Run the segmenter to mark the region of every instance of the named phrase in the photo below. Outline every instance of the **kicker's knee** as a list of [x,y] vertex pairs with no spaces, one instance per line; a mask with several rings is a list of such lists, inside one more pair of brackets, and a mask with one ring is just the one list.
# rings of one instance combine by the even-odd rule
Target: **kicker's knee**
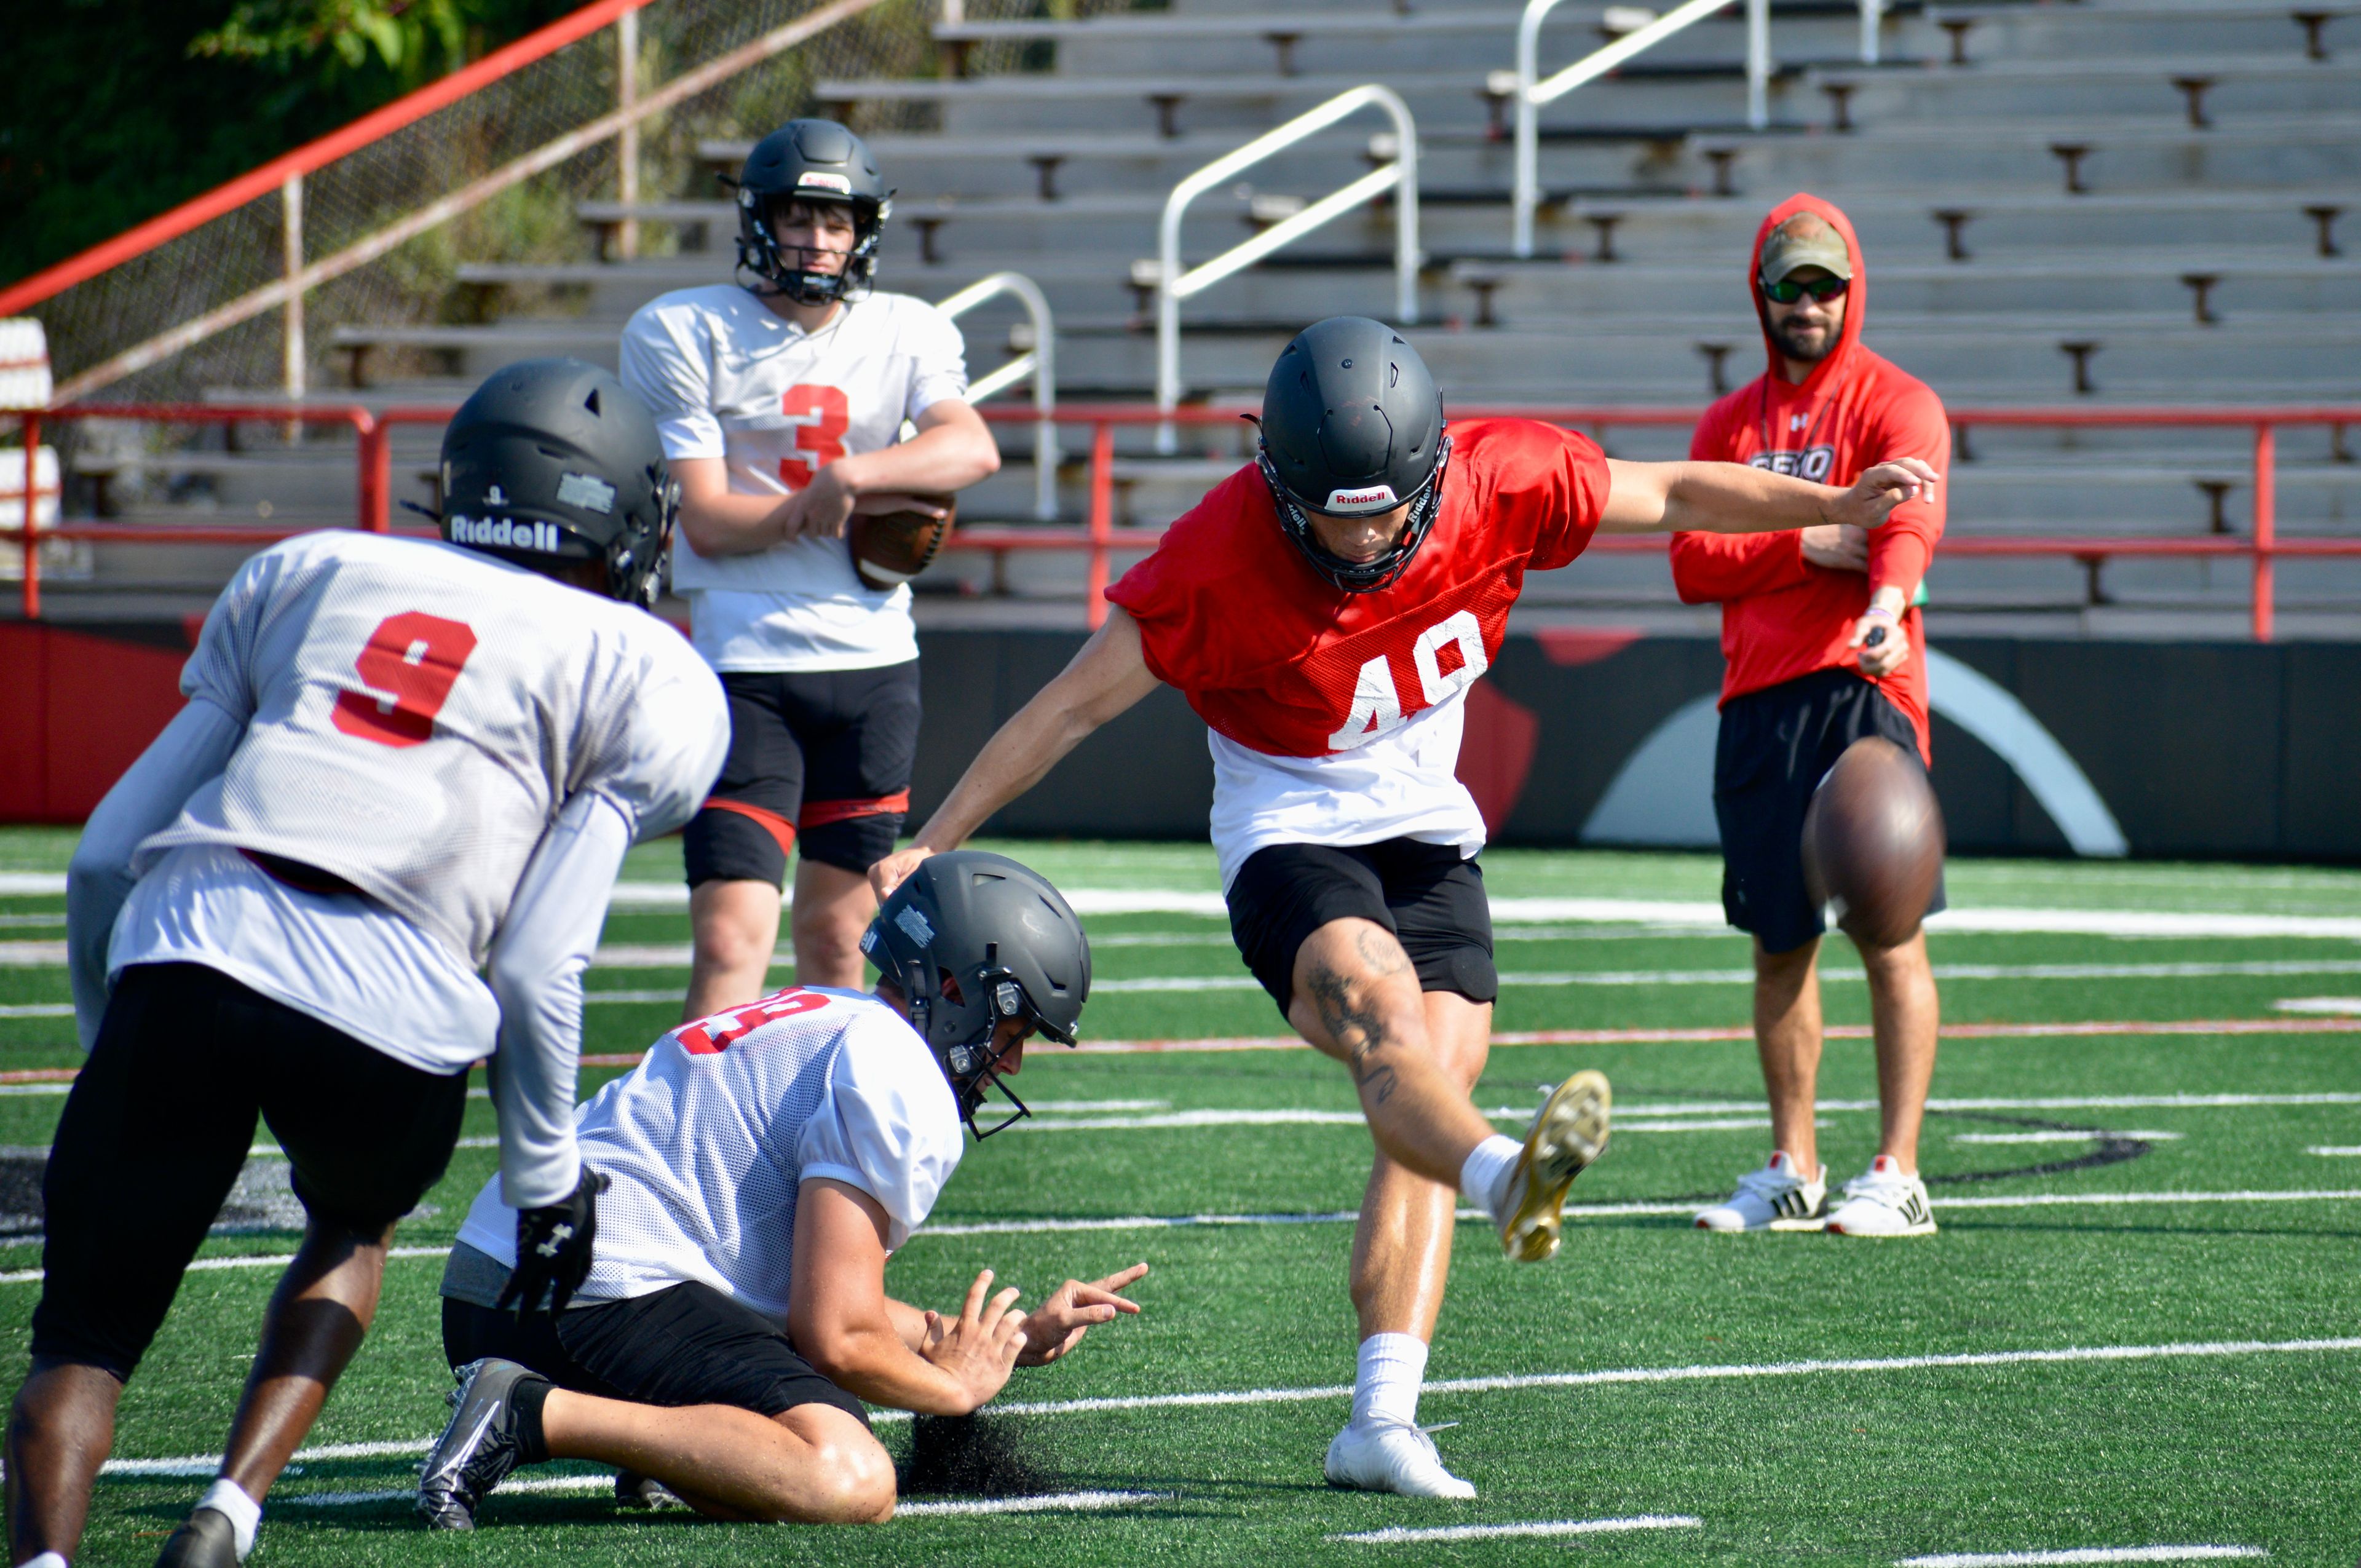
[[882,1523],[891,1519],[896,1499],[896,1479],[891,1458],[874,1438],[862,1441],[823,1443],[817,1448],[799,1498],[782,1511],[782,1517],[812,1523]]

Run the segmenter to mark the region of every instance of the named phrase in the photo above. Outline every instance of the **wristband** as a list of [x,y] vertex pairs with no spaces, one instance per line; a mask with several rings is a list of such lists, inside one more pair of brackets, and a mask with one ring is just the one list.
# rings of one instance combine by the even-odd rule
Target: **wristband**
[[1877,605],[1872,605],[1864,612],[1864,616],[1880,616],[1898,623],[1898,616],[1896,612]]

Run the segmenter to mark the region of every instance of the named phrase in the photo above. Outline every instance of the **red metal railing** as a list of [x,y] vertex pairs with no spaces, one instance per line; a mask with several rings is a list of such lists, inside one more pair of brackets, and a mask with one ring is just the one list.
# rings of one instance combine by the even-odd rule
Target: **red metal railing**
[[[1994,538],[1949,532],[1938,549],[1942,556],[2064,557],[2089,565],[2118,557],[2243,557],[2252,563],[2252,625],[2257,641],[2273,637],[2275,563],[2281,558],[2361,557],[2361,538],[2283,540],[2276,530],[2276,431],[2280,428],[2361,425],[2361,406],[2240,409],[1963,409],[1949,411],[1954,428],[2246,428],[2253,432],[2253,504],[2248,535]],[[1161,413],[1148,404],[1064,404],[1055,411],[1057,423],[1091,427],[1089,504],[1082,526],[961,526],[945,548],[983,552],[1081,551],[1088,556],[1088,616],[1092,627],[1103,623],[1113,556],[1151,551],[1162,530],[1114,526],[1115,430],[1170,421],[1183,425],[1231,426],[1244,410],[1195,406]],[[453,409],[416,407],[369,411],[357,405],[261,406],[90,404],[9,414],[23,424],[26,520],[33,519],[36,453],[44,423],[84,418],[119,418],[191,423],[281,422],[348,425],[356,433],[358,527],[391,532],[390,436],[397,425],[443,425]],[[156,526],[62,521],[52,529],[0,528],[0,537],[19,543],[24,565],[23,612],[30,620],[40,614],[38,542],[45,538],[159,544],[269,544],[303,530],[265,526]],[[1703,411],[1690,408],[1457,409],[1455,418],[1515,415],[1596,432],[1622,428],[1690,428]],[[1589,548],[1601,554],[1662,552],[1664,537],[1600,535]],[[1038,417],[1031,408],[1011,405],[981,409],[988,422],[1029,424]]]

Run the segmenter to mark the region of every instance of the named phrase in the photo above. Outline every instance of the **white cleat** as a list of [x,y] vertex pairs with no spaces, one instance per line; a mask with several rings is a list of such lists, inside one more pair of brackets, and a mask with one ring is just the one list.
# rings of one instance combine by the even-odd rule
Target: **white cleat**
[[1602,1153],[1609,1137],[1611,1090],[1604,1074],[1587,1069],[1576,1073],[1554,1091],[1530,1125],[1524,1146],[1492,1211],[1506,1255],[1518,1261],[1540,1262],[1554,1255],[1560,1243],[1563,1201],[1573,1179]]
[[1324,1464],[1325,1479],[1334,1486],[1411,1497],[1471,1499],[1477,1495],[1472,1484],[1447,1472],[1431,1435],[1414,1425],[1388,1421],[1351,1422],[1333,1439]]
[[1900,1237],[1933,1234],[1937,1229],[1925,1183],[1915,1174],[1905,1174],[1890,1157],[1877,1156],[1868,1172],[1844,1185],[1842,1201],[1828,1214],[1826,1228],[1830,1234],[1872,1237]]
[[1816,1177],[1805,1179],[1784,1151],[1777,1151],[1764,1168],[1741,1176],[1735,1194],[1728,1201],[1700,1211],[1695,1217],[1696,1228],[1726,1233],[1762,1231],[1819,1231],[1826,1223],[1827,1169],[1823,1165]]

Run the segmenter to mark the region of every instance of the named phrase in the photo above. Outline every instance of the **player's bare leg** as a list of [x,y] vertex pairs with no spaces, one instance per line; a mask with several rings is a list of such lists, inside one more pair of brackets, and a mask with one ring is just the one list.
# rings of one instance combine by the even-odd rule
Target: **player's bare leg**
[[[1362,1340],[1379,1333],[1403,1333],[1431,1343],[1441,1306],[1450,1261],[1458,1196],[1455,1186],[1420,1176],[1381,1153],[1377,1154],[1359,1214],[1352,1255],[1351,1289]],[[1422,994],[1429,1037],[1448,1080],[1463,1096],[1472,1091],[1488,1058],[1492,1008],[1451,992],[1436,992]]]
[[866,970],[859,943],[878,906],[864,870],[858,872],[807,859],[798,860],[790,919],[797,983],[862,990]]
[[777,942],[781,916],[781,899],[778,888],[760,880],[714,880],[697,884],[689,896],[693,942],[692,972],[683,1016],[688,1022],[755,1000],[768,992],[767,975]]
[[584,1459],[625,1467],[661,1481],[693,1507],[713,1517],[746,1520],[842,1523],[879,1522],[891,1517],[896,1495],[892,1459],[874,1437],[850,1415],[827,1405],[802,1405],[770,1419],[733,1406],[659,1408],[555,1389],[543,1406],[543,1428],[551,1458]]
[[1823,1050],[1823,1018],[1816,963],[1819,944],[1817,938],[1784,953],[1766,953],[1758,938],[1754,944],[1755,986],[1753,1003],[1754,1030],[1769,1101],[1773,1149],[1785,1152],[1806,1177],[1819,1170],[1815,1127],[1817,1075]]
[[37,1364],[15,1399],[6,1434],[5,1486],[10,1562],[19,1563],[49,1551],[70,1559],[79,1548],[96,1477],[111,1449],[115,1412],[124,1386],[111,1373],[83,1363]]
[[1883,1123],[1880,1153],[1894,1160],[1904,1172],[1916,1173],[1918,1139],[1937,1053],[1939,1003],[1922,929],[1903,944],[1888,948],[1863,948],[1862,954],[1870,994]]
[[1296,958],[1290,1021],[1310,1044],[1349,1067],[1378,1149],[1411,1174],[1456,1189],[1466,1157],[1494,1131],[1454,1077],[1429,1027],[1423,992],[1410,959],[1391,933],[1370,920],[1347,917],[1323,926],[1302,943]]
[[220,1474],[259,1503],[317,1419],[329,1392],[362,1343],[377,1310],[391,1226],[372,1234],[313,1220],[267,1310],[259,1348],[233,1420]]

